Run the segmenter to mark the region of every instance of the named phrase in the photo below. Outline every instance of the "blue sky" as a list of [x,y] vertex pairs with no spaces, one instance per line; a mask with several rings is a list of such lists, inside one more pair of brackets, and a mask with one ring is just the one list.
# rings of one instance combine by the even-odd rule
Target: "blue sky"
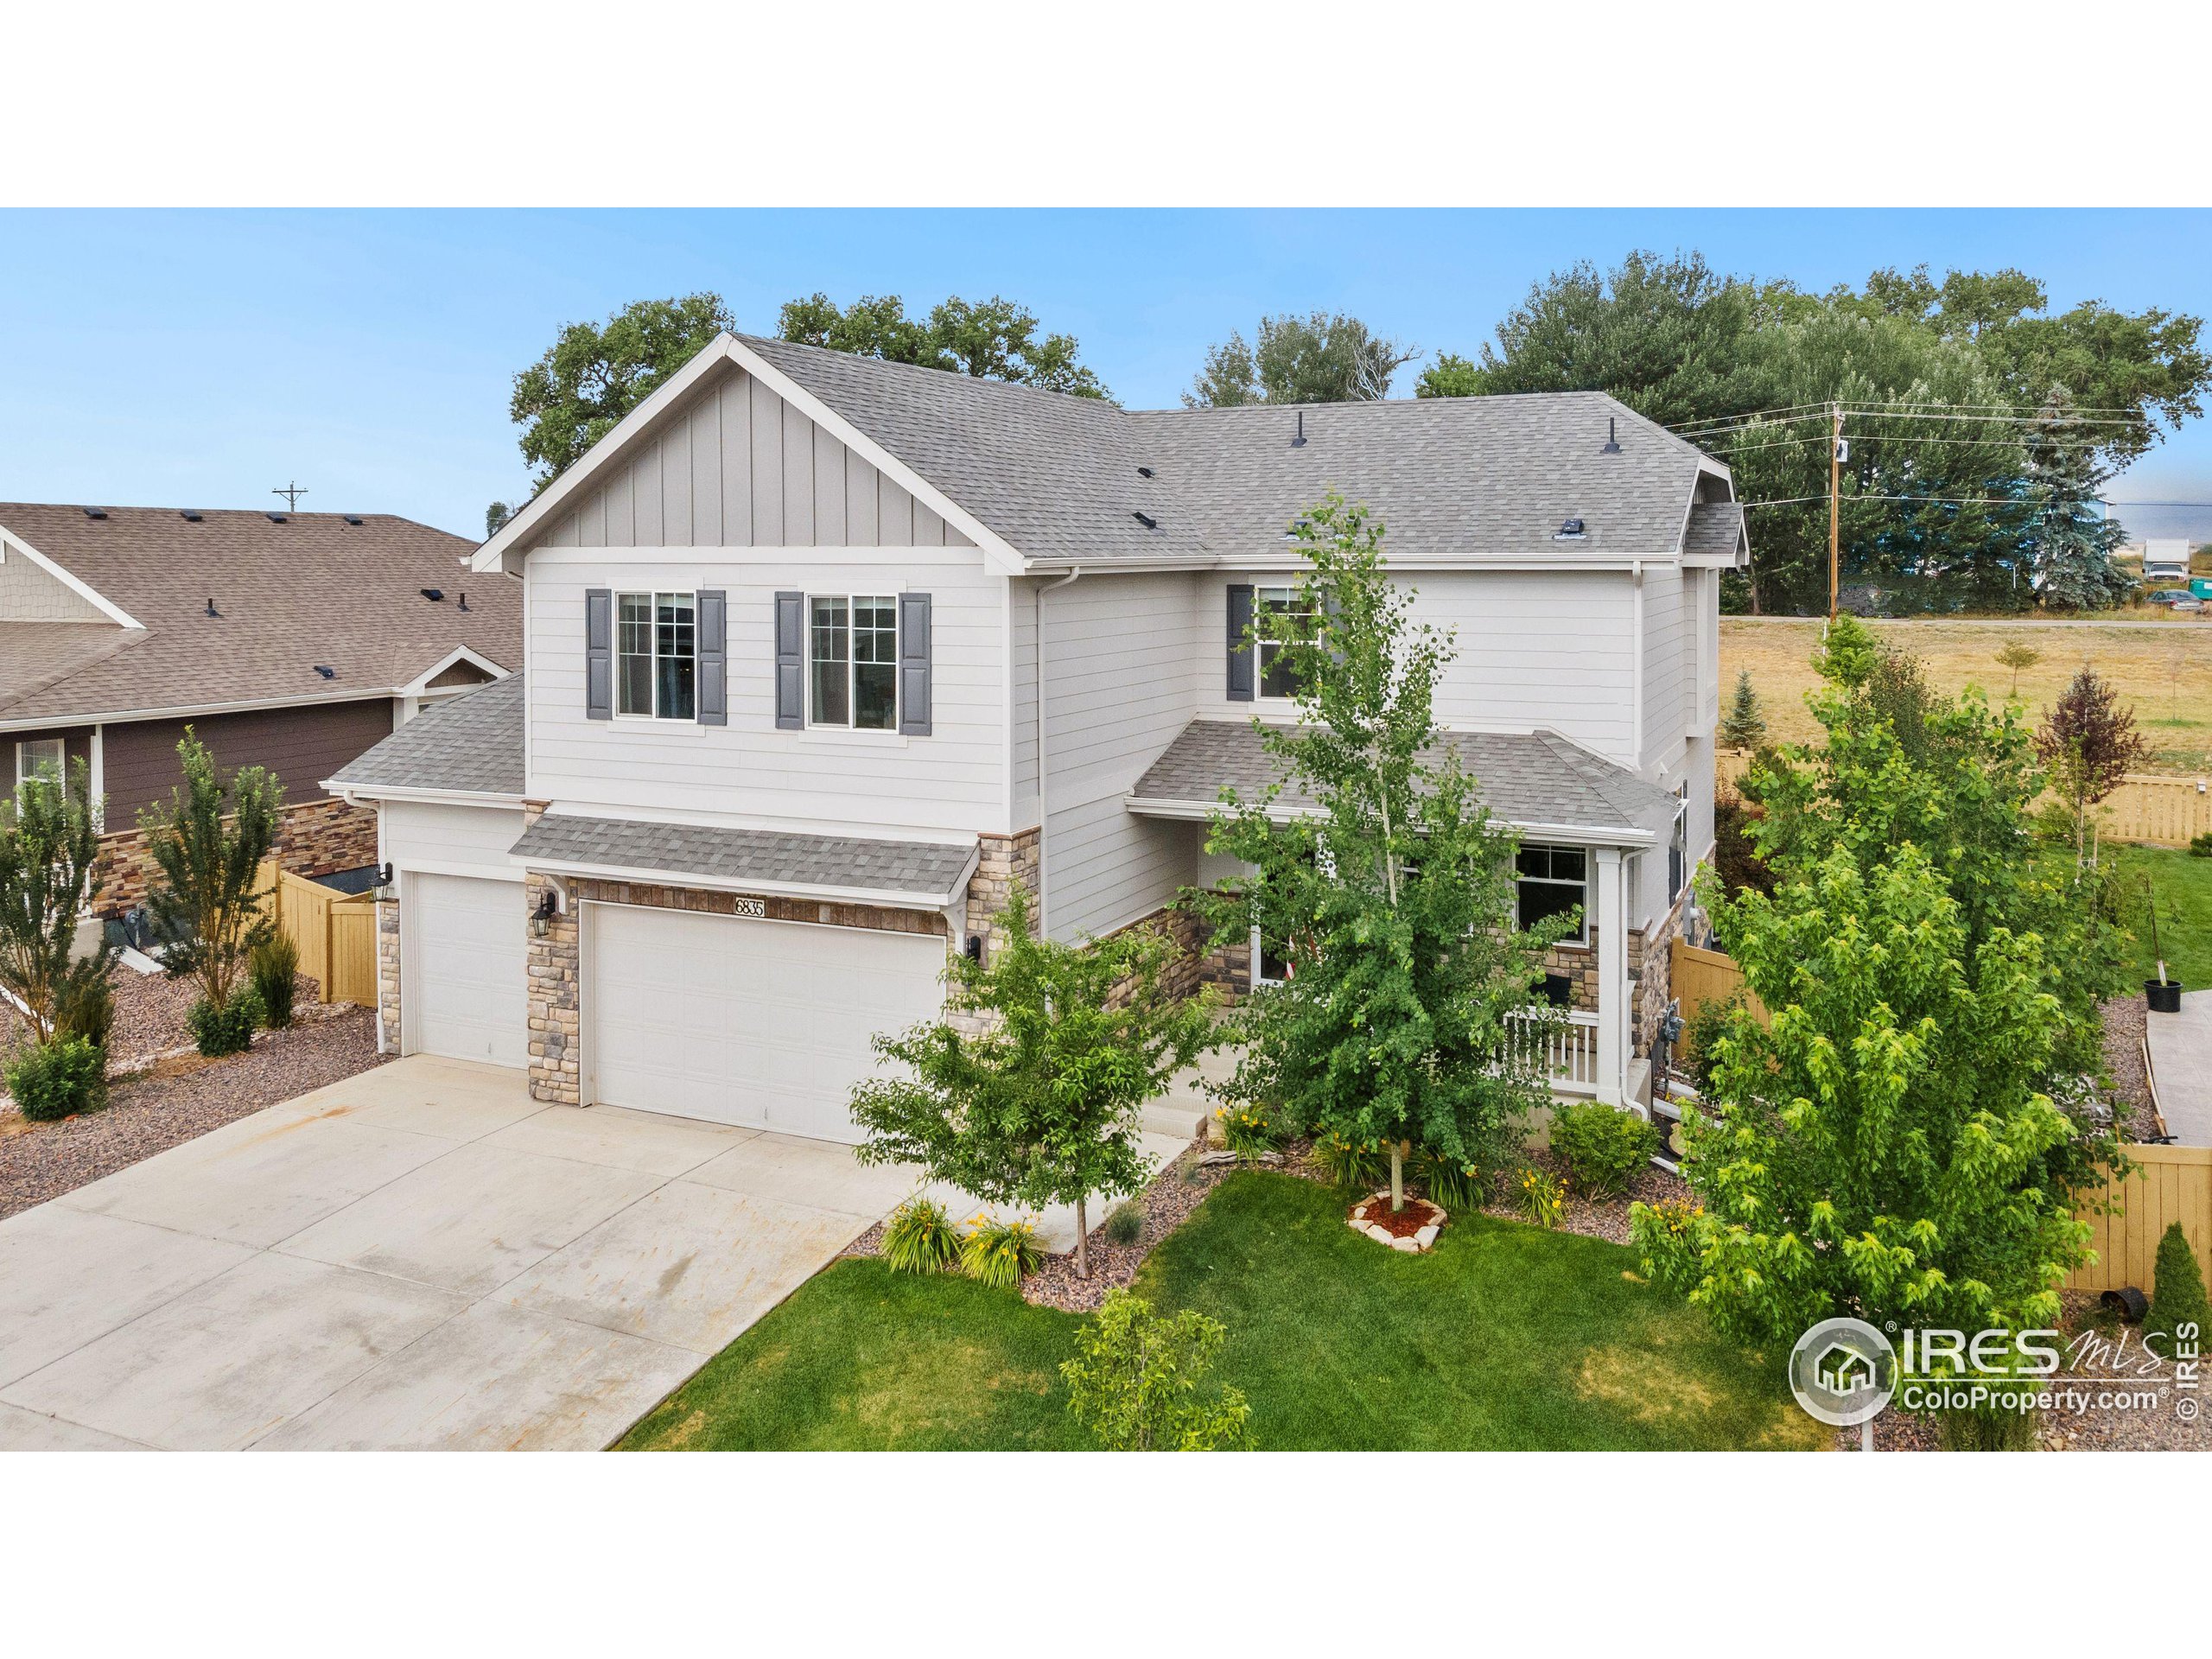
[[[1700,249],[1718,268],[1823,288],[1884,264],[2021,268],[2044,280],[2057,307],[2089,298],[2212,315],[2212,213],[2175,211],[1201,211],[12,212],[0,222],[0,497],[123,505],[266,506],[273,486],[297,479],[308,509],[390,511],[479,535],[485,503],[528,489],[506,410],[510,380],[568,321],[601,316],[632,299],[710,288],[727,296],[746,328],[767,332],[784,298],[820,289],[840,299],[894,291],[920,309],[948,293],[1007,295],[1071,334],[1118,399],[1135,407],[1173,404],[1211,342],[1271,311],[1341,308],[1426,349],[1471,353],[1536,277],[1581,257],[1608,264],[1630,247]],[[2195,422],[2113,486],[2115,497],[2212,502],[2212,433]],[[2135,528],[2212,537],[2211,510],[2187,516],[2128,514]]]

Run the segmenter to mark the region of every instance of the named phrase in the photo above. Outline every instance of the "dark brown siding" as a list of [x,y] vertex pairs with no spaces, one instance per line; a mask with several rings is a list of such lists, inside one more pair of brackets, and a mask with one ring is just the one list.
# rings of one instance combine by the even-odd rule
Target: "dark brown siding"
[[49,739],[58,736],[65,738],[65,753],[72,772],[79,760],[90,764],[91,728],[54,728],[0,734],[0,791],[12,788],[16,780],[17,751],[16,743]]
[[104,769],[110,826],[127,827],[145,807],[166,802],[182,779],[175,749],[188,722],[225,772],[256,764],[269,768],[283,785],[288,803],[324,798],[321,781],[392,732],[392,703],[384,699],[198,717],[191,721],[166,720],[106,725],[104,729]]

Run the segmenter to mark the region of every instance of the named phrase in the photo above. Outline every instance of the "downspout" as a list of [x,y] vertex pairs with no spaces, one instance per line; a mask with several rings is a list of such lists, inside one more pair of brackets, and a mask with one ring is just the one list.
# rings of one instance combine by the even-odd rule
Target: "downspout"
[[1039,586],[1035,591],[1034,631],[1035,634],[1037,786],[1039,827],[1037,886],[1038,929],[1039,938],[1049,938],[1049,887],[1046,865],[1049,826],[1047,782],[1047,662],[1044,594],[1075,583],[1083,572],[1077,564],[1061,580]]
[[1643,562],[1638,560],[1632,563],[1633,601],[1632,606],[1633,719],[1632,766],[1640,775],[1643,766],[1645,683],[1644,582]]

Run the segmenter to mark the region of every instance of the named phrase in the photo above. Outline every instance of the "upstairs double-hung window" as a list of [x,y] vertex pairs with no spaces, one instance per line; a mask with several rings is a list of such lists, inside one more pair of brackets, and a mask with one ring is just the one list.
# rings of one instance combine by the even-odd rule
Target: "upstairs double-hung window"
[[[1256,589],[1255,599],[1260,613],[1287,619],[1287,631],[1299,639],[1310,639],[1314,632],[1314,615],[1299,587],[1265,588]],[[1283,639],[1262,637],[1259,644],[1260,694],[1270,697],[1291,697],[1298,692],[1298,678]]]
[[875,731],[896,731],[899,728],[898,601],[894,595],[815,596],[809,599],[809,725]]
[[696,611],[695,594],[664,593],[620,593],[617,603],[616,714],[624,716],[690,721],[696,717]]

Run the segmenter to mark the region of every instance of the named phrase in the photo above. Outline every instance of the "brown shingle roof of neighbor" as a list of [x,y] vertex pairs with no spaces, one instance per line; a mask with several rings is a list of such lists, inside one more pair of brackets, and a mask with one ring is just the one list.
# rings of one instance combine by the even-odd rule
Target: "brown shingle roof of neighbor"
[[881,893],[938,904],[950,903],[963,887],[977,855],[976,844],[893,842],[854,837],[548,813],[529,827],[510,852],[533,865],[579,865],[622,870],[645,870],[775,887],[799,887]]
[[[265,512],[208,510],[191,522],[177,508],[107,508],[98,520],[75,505],[0,504],[0,525],[145,626],[139,631],[102,623],[0,623],[0,722],[80,718],[246,702],[316,702],[391,694],[461,645],[509,670],[522,665],[520,585],[502,577],[471,576],[461,563],[474,543],[393,515],[289,512],[277,524]],[[424,588],[442,590],[441,602],[424,599]]]
[[473,691],[434,704],[340,770],[328,782],[338,786],[351,786],[372,798],[385,788],[521,798],[525,789],[524,716],[524,677],[518,672]]
[[[1150,411],[749,336],[741,343],[836,410],[1031,560],[1208,563],[1219,557],[1281,554],[1290,524],[1332,488],[1372,508],[1386,526],[1386,547],[1394,560],[1673,556],[1701,468],[1699,449],[1600,392]],[[1584,521],[1580,538],[1559,538],[1569,518]]]
[[[1627,770],[1588,752],[1553,732],[1528,734],[1447,733],[1444,735],[1491,813],[1512,824],[1583,828],[1611,834],[1640,831],[1663,836],[1678,807],[1675,798]],[[1192,721],[1146,772],[1128,798],[1130,810],[1213,804],[1224,787],[1233,787],[1246,802],[1255,802],[1282,772],[1249,721]],[[1290,810],[1313,806],[1313,800],[1294,787],[1286,787],[1276,801]]]

